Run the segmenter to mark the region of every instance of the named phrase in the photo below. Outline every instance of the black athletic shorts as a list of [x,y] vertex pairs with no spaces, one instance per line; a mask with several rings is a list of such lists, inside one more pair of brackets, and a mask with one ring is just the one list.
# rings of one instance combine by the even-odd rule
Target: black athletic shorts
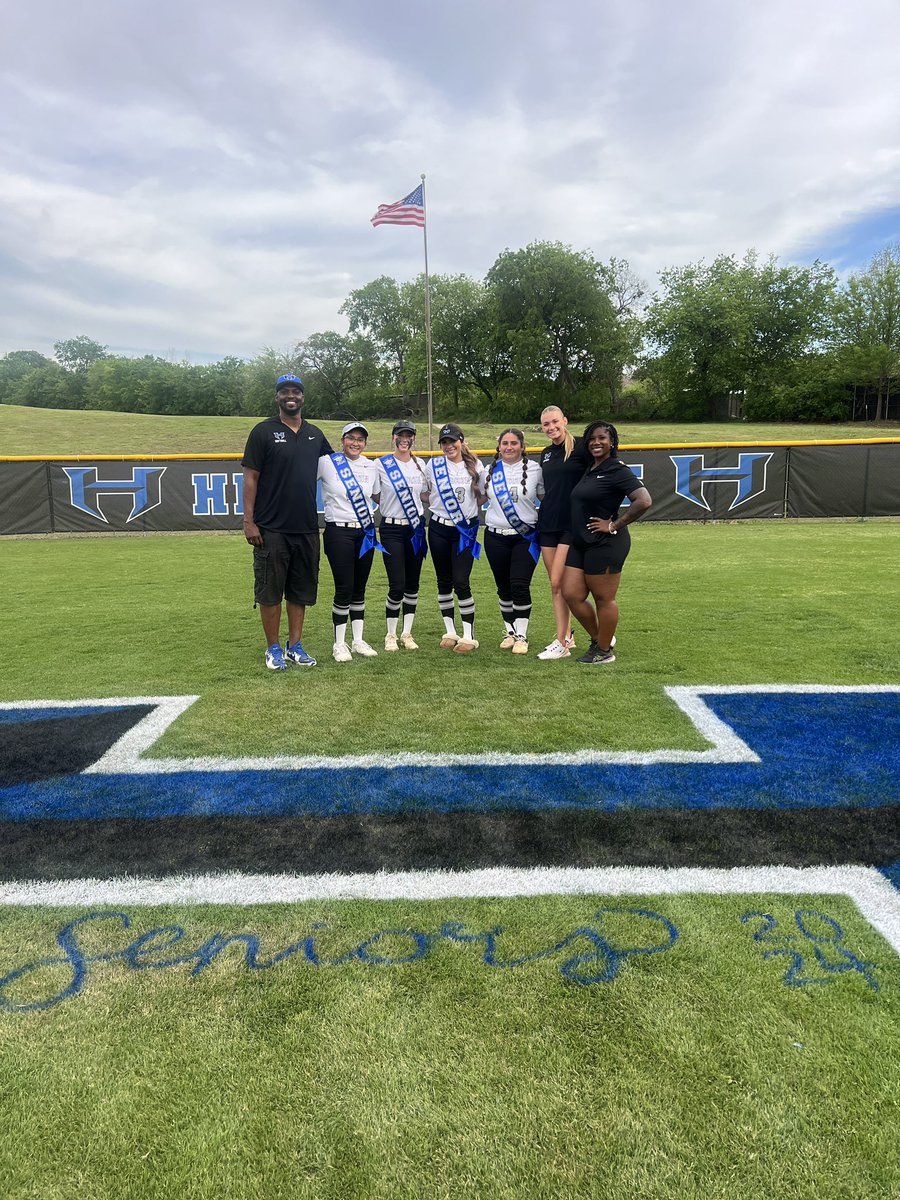
[[567,531],[549,531],[539,530],[539,544],[541,548],[554,548],[563,543],[569,544],[572,535]]
[[597,543],[587,546],[572,544],[569,549],[565,566],[583,570],[585,574],[604,574],[608,569],[611,574],[621,573],[625,560],[628,555],[631,544],[630,534],[623,528],[615,535],[603,535]]
[[254,598],[256,604],[267,606],[281,604],[283,598],[296,605],[312,605],[316,604],[320,553],[320,538],[318,532],[287,534],[261,529],[263,547],[253,547],[254,573]]

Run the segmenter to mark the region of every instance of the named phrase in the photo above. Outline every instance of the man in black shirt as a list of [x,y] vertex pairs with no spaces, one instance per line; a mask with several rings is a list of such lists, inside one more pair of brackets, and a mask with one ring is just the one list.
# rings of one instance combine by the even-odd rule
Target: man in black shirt
[[[275,384],[279,413],[251,429],[243,456],[243,526],[246,539],[254,548],[255,603],[259,606],[267,645],[265,664],[271,670],[285,670],[289,662],[301,666],[316,666],[316,661],[303,649],[301,638],[306,606],[316,604],[320,546],[316,500],[318,458],[333,451],[321,430],[301,418],[304,396],[302,380],[292,373],[280,376]],[[282,600],[287,602],[288,638],[283,651],[280,641]]]

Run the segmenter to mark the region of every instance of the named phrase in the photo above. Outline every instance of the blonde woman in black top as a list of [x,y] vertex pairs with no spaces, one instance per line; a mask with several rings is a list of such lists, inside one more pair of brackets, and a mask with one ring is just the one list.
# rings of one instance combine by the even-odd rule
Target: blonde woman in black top
[[569,608],[562,593],[562,579],[570,541],[571,493],[590,463],[581,438],[574,438],[568,429],[568,421],[559,406],[547,406],[541,414],[541,428],[552,444],[542,453],[540,458],[545,494],[539,510],[538,527],[542,559],[550,580],[557,637],[537,657],[543,660],[569,657],[574,645]]

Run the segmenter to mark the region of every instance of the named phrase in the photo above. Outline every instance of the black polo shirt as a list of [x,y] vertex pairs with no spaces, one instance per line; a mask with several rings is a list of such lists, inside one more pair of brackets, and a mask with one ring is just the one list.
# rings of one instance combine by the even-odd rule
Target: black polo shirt
[[543,451],[540,457],[545,493],[539,509],[538,528],[544,532],[569,531],[571,520],[571,505],[570,500],[572,491],[588,467],[591,460],[584,447],[583,439],[577,436],[571,456],[565,460],[565,443],[553,444]]
[[242,460],[243,467],[260,472],[253,518],[258,527],[288,534],[314,532],[319,528],[316,505],[317,470],[319,457],[331,453],[332,449],[324,434],[318,427],[303,421],[296,433],[277,416],[256,425],[250,432]]
[[645,486],[632,470],[616,457],[610,456],[603,463],[587,472],[576,485],[571,494],[571,522],[572,544],[584,547],[599,544],[610,535],[592,531],[587,528],[588,519],[596,517],[613,520],[617,517],[622,500],[629,496],[636,490]]

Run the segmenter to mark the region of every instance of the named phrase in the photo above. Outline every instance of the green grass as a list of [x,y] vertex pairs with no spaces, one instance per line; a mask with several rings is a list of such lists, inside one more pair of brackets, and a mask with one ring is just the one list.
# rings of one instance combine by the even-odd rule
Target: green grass
[[[85,411],[53,410],[0,404],[0,449],[3,455],[58,455],[212,453],[239,453],[258,417],[195,417]],[[739,422],[699,424],[631,423],[622,421],[618,426],[622,443],[658,443],[690,444],[707,441],[762,441],[854,439],[877,436],[900,437],[899,423],[797,424],[750,424]],[[477,423],[461,421],[470,443],[476,450],[493,449],[499,434],[509,423]],[[371,450],[383,451],[389,448],[391,421],[368,421]],[[529,445],[540,446],[546,443],[538,424],[532,423],[525,428]],[[330,437],[338,440],[344,421],[317,421]],[[420,422],[419,449],[428,450],[427,422]],[[435,418],[435,434],[443,420],[457,419],[445,412]]]
[[[0,640],[7,649],[0,672],[2,698],[78,698],[114,695],[199,694],[201,698],[167,733],[154,752],[168,755],[296,753],[340,754],[368,750],[550,750],[592,747],[615,749],[702,748],[699,736],[661,690],[665,684],[793,682],[896,683],[900,649],[900,625],[895,619],[896,562],[900,559],[900,523],[770,522],[639,526],[621,584],[618,660],[612,670],[587,672],[573,660],[538,662],[534,654],[554,637],[544,567],[535,572],[531,655],[518,659],[497,649],[502,632],[491,573],[484,560],[473,569],[480,651],[464,658],[437,648],[442,633],[430,560],[423,571],[416,635],[422,649],[339,666],[331,660],[330,574],[323,558],[319,604],[309,611],[303,640],[321,664],[316,670],[275,674],[264,669],[261,625],[252,605],[250,551],[239,534],[0,541],[0,569],[8,584],[0,621]],[[385,571],[375,562],[367,598],[367,636],[379,648],[384,630]]]
[[[5,1129],[0,1188],[9,1197],[267,1198],[272,1197],[607,1197],[611,1200],[732,1197],[748,1200],[875,1200],[896,1195],[898,1090],[896,1042],[900,965],[846,899],[749,897],[565,898],[423,902],[352,902],[242,908],[134,909],[128,935],[110,920],[83,935],[86,952],[116,951],[154,927],[177,923],[187,931],[182,947],[192,951],[216,931],[260,934],[263,956],[315,931],[319,956],[338,957],[387,927],[435,933],[445,920],[462,921],[470,935],[505,926],[497,946],[503,959],[536,953],[594,920],[603,904],[649,904],[676,925],[681,936],[664,954],[629,958],[614,981],[583,986],[567,981],[559,970],[568,956],[592,949],[586,938],[546,960],[507,970],[485,965],[482,946],[438,940],[426,957],[406,965],[315,968],[297,956],[261,973],[247,970],[235,945],[192,980],[188,966],[134,972],[120,961],[91,965],[83,993],[45,1012],[3,1014],[0,1024]],[[832,981],[799,989],[783,986],[784,959],[766,962],[740,916],[761,907],[789,925],[795,908],[815,908],[839,920],[852,953],[875,963],[876,993],[856,971],[830,976],[809,957],[808,977]],[[52,953],[54,931],[75,912],[9,913],[0,925],[0,962],[9,968]],[[605,917],[601,928],[616,946],[653,945],[660,927],[636,917]],[[49,968],[14,985],[7,997],[18,1004],[43,998],[68,981],[63,968]],[[409,955],[408,937],[380,941],[383,957]]]
[[[613,982],[580,986],[562,977],[566,952],[511,970],[486,966],[479,947],[436,940],[426,958],[406,965],[315,968],[296,956],[264,972],[249,971],[234,946],[193,979],[189,967],[134,971],[118,960],[90,965],[82,993],[45,1012],[0,1012],[0,1072],[4,1134],[0,1156],[0,1195],[23,1200],[246,1200],[393,1197],[631,1200],[893,1200],[898,1180],[900,961],[845,897],[640,897],[425,901],[341,901],[243,907],[126,907],[134,928],[99,922],[81,941],[88,954],[119,950],[154,926],[180,923],[193,950],[217,931],[258,933],[264,956],[314,932],[321,956],[339,957],[382,929],[437,931],[443,921],[462,921],[473,934],[503,925],[502,957],[533,954],[592,921],[599,906],[628,904],[656,910],[675,923],[681,936],[666,953],[629,958]],[[900,522],[769,522],[639,526],[622,582],[619,661],[607,672],[504,655],[489,568],[474,568],[481,650],[466,659],[441,651],[432,570],[426,563],[416,633],[423,649],[340,666],[330,660],[328,564],[304,639],[321,660],[320,668],[277,675],[264,670],[259,617],[252,607],[249,549],[237,534],[0,540],[4,601],[0,614],[0,700],[196,692],[202,696],[157,746],[160,754],[347,753],[362,749],[613,748],[700,747],[698,737],[661,691],[665,684],[770,682],[897,683],[900,642],[895,596]],[[765,960],[741,914],[764,910],[790,929],[794,911],[813,907],[840,922],[850,951],[877,965],[878,993],[855,971],[828,976],[806,949],[805,972],[828,985],[784,986],[786,959]],[[0,977],[35,959],[59,957],[54,932],[82,910],[0,909]],[[59,963],[13,981],[5,999],[23,1005],[64,987],[72,973]],[[369,594],[368,634],[377,646],[383,626],[384,572],[376,562]],[[546,581],[538,567],[532,646],[552,637]],[[650,945],[639,918],[618,917],[613,945]],[[408,954],[410,940],[395,936],[378,944],[384,956]]]

